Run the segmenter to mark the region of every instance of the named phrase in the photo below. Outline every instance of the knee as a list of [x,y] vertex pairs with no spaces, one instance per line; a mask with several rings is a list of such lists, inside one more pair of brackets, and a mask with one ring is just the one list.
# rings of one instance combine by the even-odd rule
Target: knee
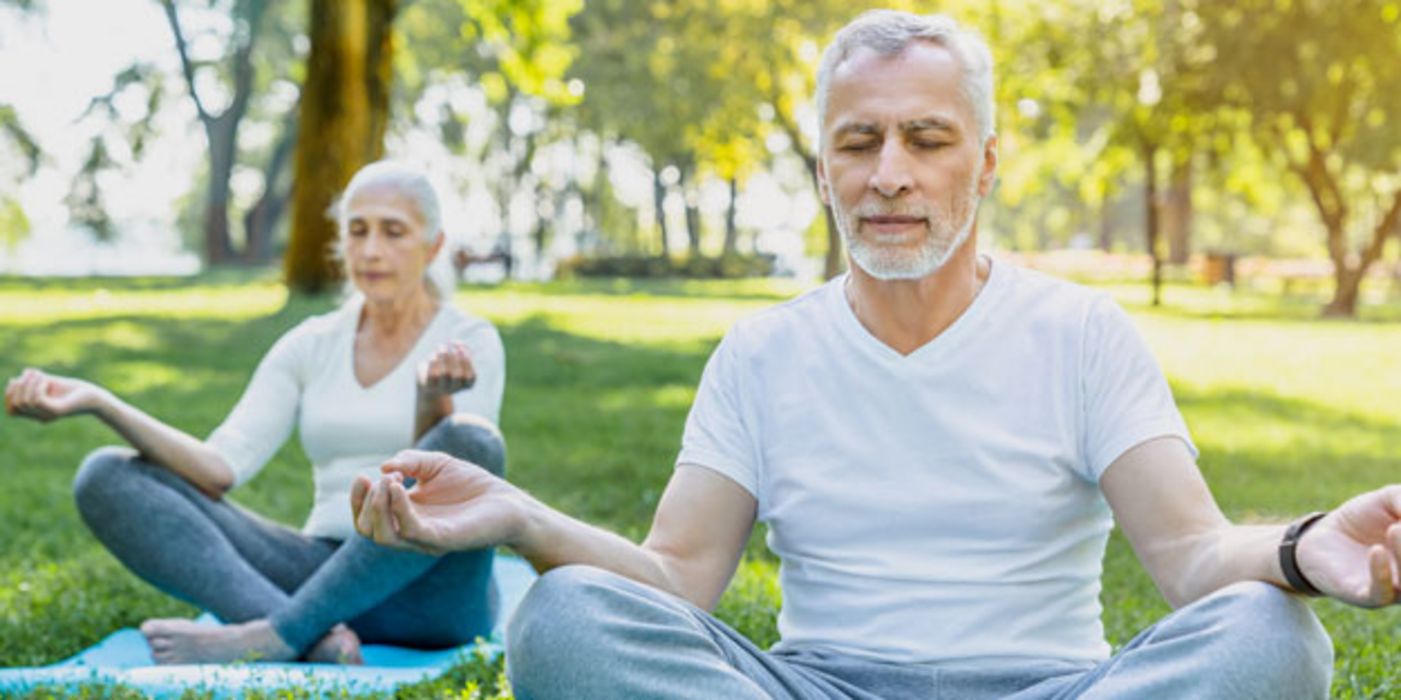
[[114,492],[113,484],[121,482],[123,472],[129,472],[135,455],[130,449],[111,446],[94,450],[82,462],[75,476],[73,487],[74,497],[80,511],[86,511]]
[[505,643],[509,676],[518,693],[537,695],[529,689],[567,688],[596,672],[601,659],[593,658],[592,652],[606,651],[611,645],[604,639],[606,631],[604,606],[607,597],[617,594],[620,576],[595,568],[575,565],[562,567],[547,572],[532,585],[507,625]]
[[457,413],[439,420],[416,444],[419,449],[443,452],[478,465],[499,476],[504,474],[506,458],[504,439],[498,427],[488,420],[474,414]]
[[[1225,658],[1233,659],[1232,666],[1246,676],[1239,680],[1245,685],[1260,685],[1259,697],[1270,697],[1281,688],[1291,688],[1292,698],[1328,698],[1333,662],[1333,642],[1317,617],[1301,597],[1286,592],[1275,586],[1260,582],[1244,582],[1232,585],[1212,595],[1206,602],[1219,608],[1221,625],[1232,637],[1233,648]],[[1258,695],[1244,692],[1239,697],[1253,697]]]

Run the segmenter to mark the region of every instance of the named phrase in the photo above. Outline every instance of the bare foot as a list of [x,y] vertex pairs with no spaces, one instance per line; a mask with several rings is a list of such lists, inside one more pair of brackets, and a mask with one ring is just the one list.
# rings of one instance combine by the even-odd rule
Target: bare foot
[[314,663],[322,663],[360,665],[364,663],[361,654],[361,645],[357,634],[345,624],[338,624],[315,644],[305,655],[305,660]]
[[236,661],[258,661],[269,662],[294,660],[297,654],[277,634],[266,619],[244,623],[219,626],[198,623],[188,619],[152,619],[143,623],[140,628],[149,643],[154,661],[162,664],[224,663]]

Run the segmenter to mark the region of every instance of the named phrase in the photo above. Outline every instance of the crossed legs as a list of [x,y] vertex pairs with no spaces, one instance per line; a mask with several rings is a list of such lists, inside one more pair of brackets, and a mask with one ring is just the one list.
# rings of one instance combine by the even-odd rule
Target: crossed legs
[[[344,542],[308,537],[228,501],[211,499],[171,472],[142,460],[129,450],[106,448],[91,454],[78,472],[74,488],[78,511],[93,533],[126,567],[164,592],[208,610],[229,624],[221,627],[198,626],[187,620],[152,620],[143,626],[158,662],[226,661],[251,657],[263,660],[358,660],[359,640],[425,647],[453,646],[490,632],[496,616],[496,592],[491,579],[492,553],[489,549],[436,557],[382,547],[357,535]],[[501,474],[504,468],[504,443],[495,427],[475,416],[457,415],[441,420],[415,447],[443,451]]]
[[705,698],[806,700],[940,697],[946,700],[1096,700],[1100,698],[1274,700],[1327,698],[1332,664],[1331,642],[1315,616],[1300,599],[1266,583],[1237,583],[1170,614],[1101,664],[1030,660],[998,666],[949,664],[915,665],[875,662],[820,650],[765,652],[707,613],[671,595],[597,568],[572,566],[551,570],[536,582],[513,617],[507,633],[507,667],[517,698]]

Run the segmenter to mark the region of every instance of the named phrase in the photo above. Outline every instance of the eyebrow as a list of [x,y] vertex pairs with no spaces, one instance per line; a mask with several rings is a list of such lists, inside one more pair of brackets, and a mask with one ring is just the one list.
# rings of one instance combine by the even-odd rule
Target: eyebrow
[[901,131],[906,132],[933,130],[947,132],[954,135],[958,132],[958,128],[950,121],[940,117],[926,117],[905,122],[901,124]]
[[[904,133],[927,131],[939,131],[957,135],[959,129],[952,121],[936,116],[930,116],[911,120],[901,123],[899,128]],[[834,138],[839,138],[851,135],[865,136],[878,135],[882,132],[876,124],[868,122],[855,122],[841,125],[834,134]]]

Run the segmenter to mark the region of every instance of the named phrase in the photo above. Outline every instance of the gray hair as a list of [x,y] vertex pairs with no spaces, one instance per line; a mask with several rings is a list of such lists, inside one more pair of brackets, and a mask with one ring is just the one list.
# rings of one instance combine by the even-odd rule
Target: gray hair
[[982,36],[975,31],[961,27],[955,20],[945,15],[919,15],[895,10],[872,10],[862,14],[839,31],[823,53],[818,73],[816,98],[820,141],[825,140],[826,108],[833,75],[837,68],[859,49],[869,49],[883,56],[898,56],[913,40],[928,41],[946,49],[956,57],[963,69],[963,93],[973,111],[981,140],[985,142],[994,134],[995,108],[991,51]]
[[[380,160],[366,165],[356,172],[333,207],[333,212],[339,231],[338,253],[343,247],[349,224],[347,205],[360,190],[378,186],[387,187],[411,200],[424,222],[425,243],[431,245],[433,237],[443,232],[441,208],[436,190],[422,170],[404,162],[392,160]],[[452,268],[448,251],[440,249],[424,272],[430,293],[442,300],[450,299],[456,288],[456,279]]]

